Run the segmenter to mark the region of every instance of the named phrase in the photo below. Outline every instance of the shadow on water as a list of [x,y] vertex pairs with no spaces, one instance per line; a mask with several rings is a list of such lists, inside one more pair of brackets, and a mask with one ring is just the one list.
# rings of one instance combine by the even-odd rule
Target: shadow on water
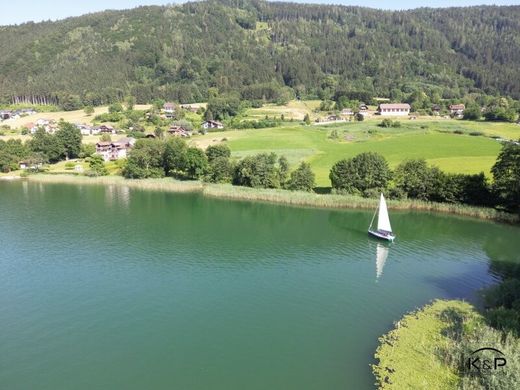
[[517,247],[519,237],[518,232],[514,227],[510,227],[506,232],[500,235],[488,236],[483,247],[490,260],[489,271],[501,279],[501,283],[489,289],[484,292],[485,303],[486,307],[483,313],[487,320],[488,324],[496,329],[514,333],[520,336],[520,252]]

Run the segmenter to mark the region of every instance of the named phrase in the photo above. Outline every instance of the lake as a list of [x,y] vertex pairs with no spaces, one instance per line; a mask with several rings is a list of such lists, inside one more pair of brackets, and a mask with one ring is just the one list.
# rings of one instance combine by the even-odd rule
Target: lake
[[384,245],[368,237],[366,231],[373,212],[354,210],[323,210],[204,198],[200,195],[151,192],[115,186],[44,184],[22,181],[0,184],[0,385],[8,389],[372,389],[375,381],[370,368],[379,338],[405,313],[436,298],[462,298],[477,302],[478,290],[498,281],[504,265],[520,261],[520,228],[511,226],[437,214],[389,211],[397,238],[393,245]]

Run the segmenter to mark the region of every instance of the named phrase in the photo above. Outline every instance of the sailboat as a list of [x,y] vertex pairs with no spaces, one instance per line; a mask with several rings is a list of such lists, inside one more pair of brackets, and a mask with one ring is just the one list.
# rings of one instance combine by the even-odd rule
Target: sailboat
[[[397,237],[392,233],[392,230],[389,218],[386,202],[382,192],[381,195],[378,207],[375,212],[369,227],[368,232],[369,234],[381,239],[392,241]],[[373,230],[372,226],[377,212],[378,214],[377,230]]]

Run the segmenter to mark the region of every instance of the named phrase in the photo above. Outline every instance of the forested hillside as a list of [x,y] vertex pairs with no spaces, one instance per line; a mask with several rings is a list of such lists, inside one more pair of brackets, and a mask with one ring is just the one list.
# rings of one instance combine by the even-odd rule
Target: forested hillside
[[202,101],[212,95],[233,93],[247,99],[276,100],[292,96],[330,98],[338,91],[364,91],[376,96],[388,96],[395,100],[416,90],[440,98],[457,98],[472,92],[506,95],[520,99],[520,6],[500,7],[492,6],[440,9],[423,9],[395,12],[356,7],[273,3],[257,0],[211,0],[164,7],[154,6],[122,11],[108,11],[57,21],[0,27],[0,100],[7,104],[15,96],[46,97],[69,107],[110,102],[131,94],[140,102],[148,102],[157,97],[184,102]]

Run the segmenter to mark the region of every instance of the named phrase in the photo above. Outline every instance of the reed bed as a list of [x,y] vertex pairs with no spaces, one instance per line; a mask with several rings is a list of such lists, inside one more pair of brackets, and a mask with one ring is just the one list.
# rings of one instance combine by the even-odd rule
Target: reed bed
[[77,175],[63,174],[37,174],[28,176],[28,180],[45,183],[87,184],[94,185],[117,185],[126,186],[132,188],[147,190],[171,192],[200,192],[203,188],[203,183],[196,181],[179,181],[168,178],[133,180],[126,179],[120,176],[108,176],[90,177]]
[[[228,184],[212,184],[195,181],[180,181],[169,178],[130,180],[118,176],[89,177],[76,175],[59,174],[55,175],[38,174],[28,176],[28,180],[37,182],[52,183],[88,184],[103,185],[120,185],[138,189],[169,192],[181,192],[185,193],[196,192],[208,197],[234,200],[267,202],[299,207],[335,208],[340,209],[374,209],[378,204],[378,199],[363,198],[358,196],[333,194],[319,194],[307,192],[290,191],[278,189],[261,189],[235,186]],[[409,210],[444,213],[509,223],[519,223],[520,219],[518,215],[495,210],[491,208],[477,207],[466,205],[428,202],[413,200],[388,200],[388,208],[394,210]]]

